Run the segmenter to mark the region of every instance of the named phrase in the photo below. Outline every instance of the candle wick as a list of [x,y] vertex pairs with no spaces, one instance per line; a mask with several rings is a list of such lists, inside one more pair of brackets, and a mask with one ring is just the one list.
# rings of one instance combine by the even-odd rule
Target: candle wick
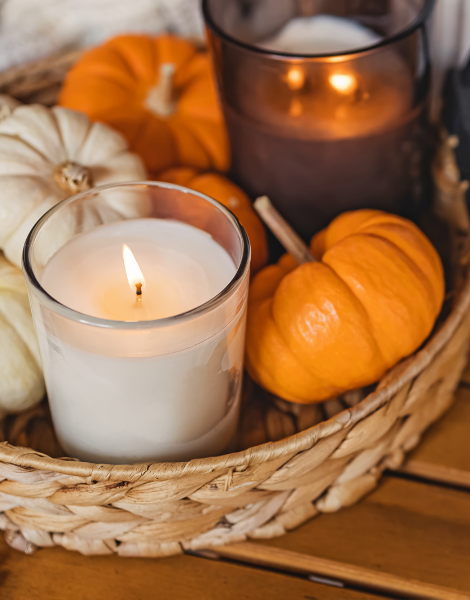
[[142,283],[137,283],[135,284],[136,290],[136,296],[142,296]]

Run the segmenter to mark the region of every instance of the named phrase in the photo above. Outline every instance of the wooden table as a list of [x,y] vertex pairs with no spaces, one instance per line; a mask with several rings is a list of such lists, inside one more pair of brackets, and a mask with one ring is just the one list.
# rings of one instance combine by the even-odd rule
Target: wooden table
[[41,550],[31,556],[21,555],[0,541],[0,600],[117,600],[255,599],[343,600],[397,598],[470,599],[470,369],[462,381],[455,404],[443,419],[434,426],[418,449],[413,453],[400,473],[387,474],[378,489],[358,505],[334,514],[324,514],[284,537],[229,546],[199,554],[165,559],[133,559],[110,556],[89,558],[58,548]]

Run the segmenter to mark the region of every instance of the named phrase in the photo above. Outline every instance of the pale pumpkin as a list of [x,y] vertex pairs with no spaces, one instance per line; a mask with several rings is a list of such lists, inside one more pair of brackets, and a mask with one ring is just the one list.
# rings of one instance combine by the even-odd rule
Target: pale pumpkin
[[[0,248],[11,262],[20,266],[23,246],[28,233],[39,218],[56,203],[73,194],[91,187],[112,183],[147,179],[146,170],[140,158],[128,151],[126,142],[122,135],[101,123],[91,123],[84,114],[59,107],[48,109],[39,105],[17,107],[11,116],[0,122]],[[97,223],[105,221],[117,214],[122,216],[135,217],[141,216],[132,202],[122,202],[120,198],[109,195],[107,208],[109,214],[84,214],[83,218],[94,219]]]
[[268,256],[267,240],[264,227],[254,210],[248,196],[237,186],[227,178],[219,174],[211,172],[205,173],[198,173],[195,169],[187,168],[175,168],[163,172],[156,178],[159,180],[184,186],[209,196],[217,200],[232,211],[245,229],[250,241],[251,249],[251,272],[255,273],[266,264]]
[[38,346],[31,316],[25,281],[21,270],[13,266],[0,254],[0,417],[8,413],[20,412],[32,406],[41,400],[45,392]]
[[12,97],[4,94],[0,94],[0,121],[10,116],[15,108],[16,108],[22,104],[19,101]]
[[187,41],[170,35],[155,37],[143,35],[126,35],[116,37],[86,53],[69,71],[59,95],[59,104],[84,112],[93,120],[105,122],[123,133],[132,149],[144,159],[149,170],[155,173],[174,166],[190,166],[203,170],[227,170],[229,163],[228,144],[224,122],[216,91],[209,56]]
[[311,245],[312,253],[320,260],[297,266],[291,255],[284,255],[277,265],[268,266],[255,277],[251,285],[247,333],[247,368],[252,377],[263,387],[286,400],[302,403],[318,402],[375,382],[400,360],[414,352],[430,334],[442,305],[445,287],[442,264],[436,251],[424,234],[412,223],[400,217],[373,210],[362,210],[343,214],[332,222],[329,227],[314,238]]

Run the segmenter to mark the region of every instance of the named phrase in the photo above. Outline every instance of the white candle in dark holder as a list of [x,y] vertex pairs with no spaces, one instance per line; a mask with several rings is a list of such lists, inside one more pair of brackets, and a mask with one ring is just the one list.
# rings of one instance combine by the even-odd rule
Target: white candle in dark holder
[[306,239],[343,211],[365,207],[410,214],[420,202],[426,166],[422,153],[430,70],[425,28],[433,0],[395,0],[327,2],[319,0],[203,0],[209,43],[214,61],[231,144],[233,177],[253,196],[268,194],[279,210]]

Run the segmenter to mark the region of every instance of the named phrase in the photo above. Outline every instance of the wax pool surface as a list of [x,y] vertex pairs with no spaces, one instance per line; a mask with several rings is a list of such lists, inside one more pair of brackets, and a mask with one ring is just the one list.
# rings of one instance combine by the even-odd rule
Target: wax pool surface
[[345,52],[373,45],[379,42],[382,38],[371,30],[349,19],[327,15],[319,15],[311,17],[301,17],[293,19],[279,32],[274,36],[261,42],[259,46],[268,50],[291,53],[306,54],[323,54]]
[[[177,221],[161,219],[136,219],[102,226],[71,240],[55,254],[46,266],[41,279],[41,284],[50,295],[66,306],[84,314],[106,319],[128,321],[152,320],[177,315],[202,305],[218,294],[229,284],[236,272],[235,265],[226,251],[206,233],[192,226]],[[128,245],[135,257],[145,279],[142,297],[137,302],[135,290],[131,289],[125,271],[122,248],[124,244]]]

